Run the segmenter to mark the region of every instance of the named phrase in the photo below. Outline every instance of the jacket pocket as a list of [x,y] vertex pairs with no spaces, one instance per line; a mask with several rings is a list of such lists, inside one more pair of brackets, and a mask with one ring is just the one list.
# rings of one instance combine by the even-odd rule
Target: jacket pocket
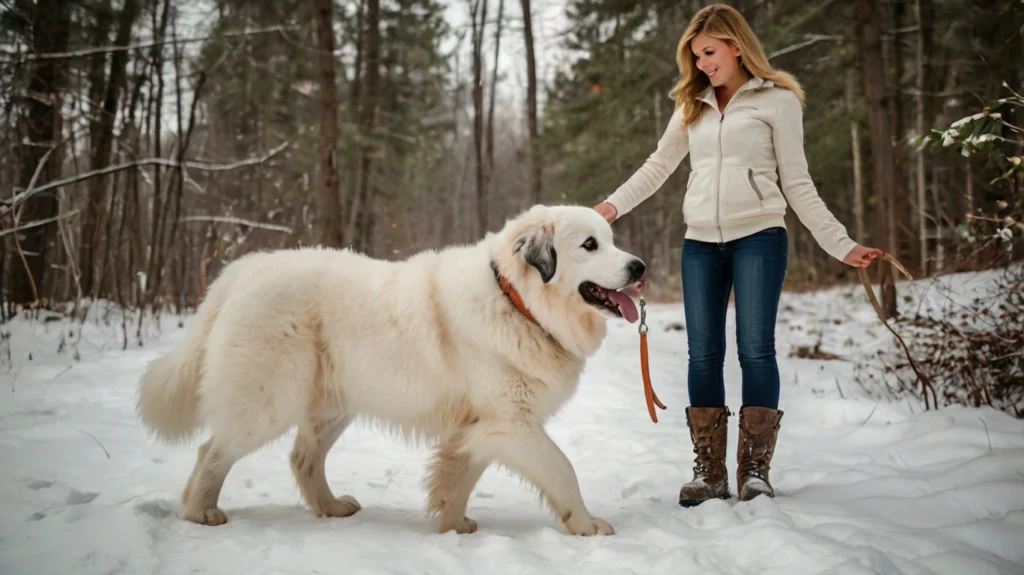
[[714,193],[714,182],[710,178],[707,170],[693,170],[688,179],[687,188],[684,194],[683,207],[684,222],[689,223],[695,223],[704,224],[712,222],[715,216]]
[[722,168],[718,199],[718,217],[720,221],[725,222],[745,219],[762,215],[764,211],[764,203],[751,185],[748,168],[739,166],[726,166]]
[[747,173],[749,183],[752,189],[757,196],[762,205],[765,199],[756,182],[754,177],[754,173],[752,168],[748,168]]

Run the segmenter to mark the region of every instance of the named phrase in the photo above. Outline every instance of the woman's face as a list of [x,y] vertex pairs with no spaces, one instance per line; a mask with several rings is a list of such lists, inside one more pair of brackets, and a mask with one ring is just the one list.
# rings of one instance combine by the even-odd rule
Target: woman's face
[[708,77],[712,85],[716,87],[728,84],[740,71],[739,59],[740,51],[739,47],[725,41],[714,38],[702,32],[691,41],[691,49],[696,57],[695,66]]

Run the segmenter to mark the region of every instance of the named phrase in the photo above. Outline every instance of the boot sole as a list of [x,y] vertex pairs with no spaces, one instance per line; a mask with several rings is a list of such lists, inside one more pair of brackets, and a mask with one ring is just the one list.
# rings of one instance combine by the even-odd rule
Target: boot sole
[[[709,499],[680,499],[678,504],[682,507],[687,508],[695,507],[708,500]],[[729,494],[726,494],[711,498],[712,499],[717,499],[726,500],[730,499],[731,495]]]

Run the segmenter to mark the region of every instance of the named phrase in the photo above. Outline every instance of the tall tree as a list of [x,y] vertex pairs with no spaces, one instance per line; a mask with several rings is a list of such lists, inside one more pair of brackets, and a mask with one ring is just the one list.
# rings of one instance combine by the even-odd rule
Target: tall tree
[[[857,28],[861,46],[861,61],[870,135],[871,155],[873,168],[872,177],[875,212],[874,232],[872,238],[874,246],[887,251],[895,249],[889,240],[893,235],[889,233],[887,223],[892,205],[894,178],[893,153],[891,141],[892,132],[889,121],[889,101],[886,95],[885,69],[882,55],[881,20],[878,0],[856,0]],[[894,317],[897,312],[895,289],[891,270],[887,264],[880,261],[882,298],[881,304],[887,317]]]
[[494,60],[490,85],[488,109],[486,143],[487,165],[488,181],[494,170],[494,127],[495,105],[497,92],[499,69],[500,46],[503,28],[503,22],[504,0],[499,0],[498,11],[496,21],[494,56]]
[[316,30],[319,49],[317,53],[319,86],[320,133],[318,150],[322,201],[323,243],[328,246],[339,247],[343,246],[342,227],[342,216],[338,186],[337,161],[337,133],[338,127],[336,91],[335,86],[333,14],[332,0],[314,0],[316,16]]
[[523,15],[524,39],[526,50],[527,80],[527,101],[528,143],[530,166],[530,178],[531,202],[536,204],[541,202],[542,194],[542,164],[539,150],[537,112],[537,85],[536,64],[532,16],[530,0],[521,0],[522,11]]
[[[85,219],[83,223],[82,245],[85,256],[81,261],[83,284],[95,298],[100,295],[102,279],[100,258],[108,200],[107,193],[111,179],[106,174],[88,180],[88,205]],[[100,170],[109,166],[113,147],[113,134],[119,102],[127,80],[126,68],[129,50],[116,50],[111,55],[110,70],[105,82],[102,101],[95,112],[94,138],[90,168],[94,170]],[[114,45],[120,47],[126,47],[131,39],[132,28],[139,14],[139,0],[125,0],[119,16]],[[104,5],[109,10],[109,1]]]
[[[932,116],[930,107],[931,95],[927,93],[932,88],[932,74],[931,57],[933,50],[933,34],[934,12],[932,0],[916,0],[916,9],[918,24],[916,98],[916,130],[919,137],[924,137],[927,132]],[[924,153],[918,153],[916,164],[916,180],[917,230],[919,238],[919,251],[920,273],[927,274],[929,268],[928,264],[927,185],[925,158]]]
[[[21,185],[27,189],[33,184],[37,187],[58,178],[63,155],[62,114],[63,91],[67,84],[67,60],[60,58],[33,59],[29,64],[29,82],[25,100],[24,139],[20,147]],[[36,304],[44,296],[43,290],[50,246],[54,237],[55,224],[47,223],[22,231],[24,238],[16,244],[17,261],[11,272],[11,302],[17,304]],[[67,51],[70,30],[70,0],[37,0],[34,9],[32,31],[32,51],[35,55]],[[59,207],[56,192],[34,194],[24,202],[20,215],[21,222],[49,220],[57,216]]]
[[469,0],[472,32],[472,58],[473,81],[471,93],[473,105],[473,146],[475,163],[476,217],[473,234],[474,238],[480,238],[486,232],[488,216],[487,188],[485,184],[484,142],[483,61],[483,42],[486,26],[488,0]]
[[360,141],[358,181],[358,187],[350,209],[347,235],[350,243],[358,250],[366,251],[370,249],[370,231],[373,224],[374,195],[373,176],[373,156],[377,147],[376,141],[377,111],[380,104],[378,89],[380,81],[381,41],[380,4],[379,0],[366,0],[365,41],[366,65],[360,92]]

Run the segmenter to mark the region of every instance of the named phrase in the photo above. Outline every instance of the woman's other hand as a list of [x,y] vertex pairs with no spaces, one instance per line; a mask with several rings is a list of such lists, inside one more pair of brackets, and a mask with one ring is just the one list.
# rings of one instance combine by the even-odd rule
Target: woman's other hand
[[617,218],[617,210],[613,205],[607,202],[602,202],[593,208],[610,224]]

